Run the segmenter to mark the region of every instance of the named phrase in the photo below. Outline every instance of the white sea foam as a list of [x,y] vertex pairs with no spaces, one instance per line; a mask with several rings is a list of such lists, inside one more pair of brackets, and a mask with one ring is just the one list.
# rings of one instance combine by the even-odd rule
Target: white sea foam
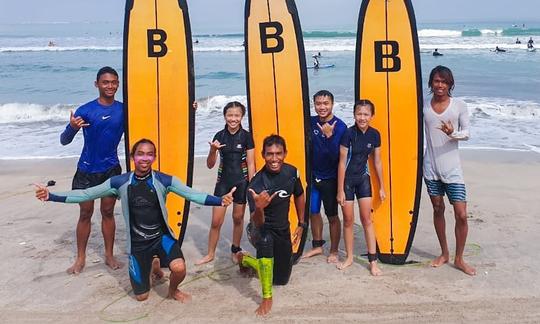
[[422,30],[418,30],[418,36],[421,37],[461,37],[462,35],[462,31],[456,30],[450,30],[430,29],[420,29]]
[[39,104],[29,103],[7,103],[5,104],[0,104],[0,124],[15,123],[29,123],[45,121],[67,121],[69,118],[69,113],[70,109],[75,109],[78,105],[70,104],[57,104],[48,106]]

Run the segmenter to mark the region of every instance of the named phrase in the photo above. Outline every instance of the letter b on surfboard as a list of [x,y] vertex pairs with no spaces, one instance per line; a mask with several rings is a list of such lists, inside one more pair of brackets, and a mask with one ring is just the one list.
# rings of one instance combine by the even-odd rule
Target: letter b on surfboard
[[261,45],[261,49],[262,53],[277,53],[283,51],[284,47],[284,41],[281,36],[283,32],[283,26],[281,23],[274,21],[270,22],[264,22],[259,24],[260,35]]
[[375,72],[396,72],[401,70],[401,60],[399,56],[399,43],[396,41],[385,40],[385,41],[374,41],[375,61]]
[[166,55],[168,50],[166,43],[167,38],[167,34],[164,30],[160,29],[148,29],[147,32],[148,57],[162,57]]

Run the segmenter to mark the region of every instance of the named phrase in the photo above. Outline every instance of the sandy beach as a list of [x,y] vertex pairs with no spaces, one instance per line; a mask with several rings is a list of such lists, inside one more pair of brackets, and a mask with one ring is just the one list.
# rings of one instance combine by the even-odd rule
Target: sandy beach
[[[439,254],[438,242],[432,225],[432,210],[424,187],[417,231],[409,259],[412,263],[402,266],[381,265],[385,275],[379,278],[371,277],[366,267],[365,244],[359,226],[355,242],[355,251],[359,256],[353,266],[340,272],[322,256],[304,260],[294,267],[290,284],[274,289],[274,306],[271,314],[260,321],[271,322],[327,322],[335,319],[343,322],[424,323],[438,322],[525,323],[539,322],[540,314],[540,235],[540,154],[532,152],[461,150],[469,201],[469,234],[465,259],[477,268],[478,276],[470,277],[448,265],[433,270],[428,262]],[[194,296],[190,303],[182,304],[165,298],[168,280],[153,287],[149,300],[139,303],[133,298],[126,267],[114,272],[104,265],[99,211],[94,214],[92,231],[87,252],[87,266],[82,274],[75,276],[65,274],[75,257],[75,227],[78,216],[78,205],[42,203],[34,199],[32,183],[56,180],[56,191],[69,190],[76,163],[74,159],[44,160],[0,160],[0,175],[4,182],[0,192],[0,205],[4,212],[0,224],[2,235],[0,246],[1,272],[0,321],[4,323],[23,322],[87,323],[92,322],[184,322],[197,323],[220,322],[250,322],[257,320],[254,311],[260,299],[260,287],[257,279],[242,277],[230,260],[229,251],[232,225],[230,210],[223,228],[215,262],[197,267],[193,263],[206,253],[207,238],[212,208],[193,205],[183,248],[189,273],[181,288]],[[207,170],[202,160],[197,158],[194,182],[194,188],[212,192],[217,170]],[[125,229],[118,202],[115,210],[117,225],[115,253],[126,264]],[[447,231],[450,247],[454,252],[453,221],[451,209],[447,204]],[[244,237],[241,247],[253,253],[253,249]],[[324,237],[328,240],[328,229],[326,225]]]

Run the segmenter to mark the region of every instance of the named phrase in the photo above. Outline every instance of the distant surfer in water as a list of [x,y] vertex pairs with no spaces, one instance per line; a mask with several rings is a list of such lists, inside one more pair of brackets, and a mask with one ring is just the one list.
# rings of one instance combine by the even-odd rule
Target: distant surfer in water
[[433,52],[432,55],[435,56],[442,56],[444,55],[439,52],[438,51],[437,47]]
[[515,42],[517,44],[521,44],[521,42],[518,37]]
[[497,45],[494,51],[494,52],[498,53],[502,52],[506,52],[506,50],[498,47]]
[[371,101],[363,99],[356,102],[353,109],[355,124],[347,129],[341,140],[338,171],[338,188],[337,201],[342,206],[343,218],[343,232],[347,256],[345,261],[337,266],[341,271],[353,264],[354,229],[354,201],[356,196],[360,212],[360,218],[363,228],[368,251],[368,258],[370,271],[373,276],[380,276],[382,272],[377,264],[376,237],[372,217],[372,191],[370,177],[368,170],[368,158],[372,154],[379,185],[379,197],[383,202],[386,197],[384,185],[380,147],[381,141],[380,132],[369,125],[375,113],[375,106]]
[[171,272],[168,296],[181,302],[189,301],[190,295],[177,289],[179,285],[184,279],[186,275],[186,267],[182,251],[169,224],[167,210],[165,204],[166,196],[171,192],[199,204],[211,206],[226,206],[233,202],[234,188],[221,198],[196,191],[185,185],[177,178],[152,169],[152,165],[156,157],[156,148],[153,142],[147,139],[142,139],[133,145],[130,155],[135,165],[135,171],[115,176],[98,185],[82,190],[74,190],[62,193],[50,193],[46,187],[41,185],[36,185],[36,196],[39,200],[67,203],[78,203],[89,202],[101,197],[108,197],[112,199],[121,198],[124,218],[126,224],[129,260],[129,274],[131,283],[136,299],[140,301],[146,300],[149,295],[151,277],[155,280],[160,280],[165,276],[161,268],[168,266]]
[[320,90],[313,97],[314,105],[317,116],[311,116],[311,134],[312,156],[311,164],[312,170],[312,183],[310,203],[310,218],[312,238],[312,249],[303,255],[303,259],[322,254],[325,241],[323,237],[323,223],[321,215],[321,208],[324,204],[324,210],[329,224],[330,240],[331,244],[327,263],[338,263],[338,250],[341,233],[341,222],[338,216],[338,205],[336,200],[337,192],[337,172],[339,156],[340,141],[347,128],[346,124],[333,114],[334,96],[330,91]]
[[[224,129],[215,134],[213,141],[209,142],[210,148],[207,159],[207,167],[211,169],[215,166],[218,154],[220,158],[217,180],[214,191],[214,195],[219,196],[229,192],[231,188],[236,187],[232,214],[233,218],[233,235],[231,249],[233,262],[237,263],[237,253],[241,251],[240,242],[242,237],[246,202],[246,195],[248,183],[255,173],[254,150],[254,141],[251,133],[242,128],[241,122],[246,112],[245,106],[239,102],[235,101],[225,105],[223,113],[226,124]],[[208,254],[195,263],[198,265],[210,262],[214,259],[217,244],[220,234],[220,230],[225,218],[226,207],[215,206],[212,213],[212,221],[208,241]]]
[[443,66],[437,66],[431,71],[429,79],[429,87],[433,96],[431,100],[424,103],[424,117],[426,141],[426,148],[424,156],[424,176],[427,189],[433,208],[434,225],[441,248],[441,255],[431,262],[432,268],[441,266],[449,261],[449,251],[446,237],[444,211],[445,213],[444,195],[446,194],[453,207],[455,219],[456,248],[454,264],[457,268],[470,275],[476,275],[476,270],[464,261],[463,255],[468,232],[467,216],[466,189],[464,182],[459,155],[459,141],[469,139],[469,117],[466,102],[452,97],[451,93],[454,88],[454,78],[451,70]]
[[527,43],[528,44],[528,48],[532,48],[534,46],[534,42],[531,36]]
[[319,69],[320,65],[319,59],[318,56],[314,55],[313,58],[314,59],[313,64],[314,69]]
[[[287,152],[285,140],[280,135],[270,135],[264,139],[262,154],[265,161],[263,168],[256,173],[249,186],[248,200],[251,216],[251,221],[247,228],[248,238],[257,251],[256,258],[240,252],[238,253],[239,263],[241,271],[245,271],[247,267],[256,270],[262,287],[262,301],[256,311],[257,315],[267,315],[271,310],[273,301],[272,296],[272,285],[287,285],[292,271],[292,246],[299,242],[307,225],[304,221],[305,200],[303,187],[300,180],[298,171],[295,167],[284,162]],[[291,242],[289,218],[290,198],[293,197],[298,219],[298,223]]]
[[[101,184],[111,177],[121,173],[121,169],[117,154],[117,148],[124,131],[124,107],[122,103],[114,99],[119,86],[118,73],[110,67],[106,66],[97,71],[95,86],[100,94],[98,98],[79,107],[75,113],[71,112],[69,123],[59,138],[62,145],[70,144],[78,132],[82,127],[84,138],[84,145],[72,183],[72,189],[84,189]],[[75,263],[66,271],[70,274],[79,274],[85,266],[86,248],[91,229],[91,219],[94,209],[94,200],[80,203],[80,214],[76,230],[77,246],[77,257]],[[118,269],[123,265],[113,257],[113,249],[116,225],[113,213],[116,197],[102,197],[100,208],[102,219],[102,228],[105,250],[105,262],[111,269]]]

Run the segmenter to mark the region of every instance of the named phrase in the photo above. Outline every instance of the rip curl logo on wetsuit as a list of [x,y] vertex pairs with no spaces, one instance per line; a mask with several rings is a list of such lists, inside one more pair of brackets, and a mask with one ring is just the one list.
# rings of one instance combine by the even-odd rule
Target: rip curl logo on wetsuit
[[315,135],[319,135],[319,131],[317,130],[313,130],[313,132]]
[[372,144],[371,143],[367,143],[367,148],[372,148]]
[[286,198],[290,197],[290,194],[286,192],[288,191],[283,190],[280,190],[278,191],[277,192],[279,197],[282,198]]

